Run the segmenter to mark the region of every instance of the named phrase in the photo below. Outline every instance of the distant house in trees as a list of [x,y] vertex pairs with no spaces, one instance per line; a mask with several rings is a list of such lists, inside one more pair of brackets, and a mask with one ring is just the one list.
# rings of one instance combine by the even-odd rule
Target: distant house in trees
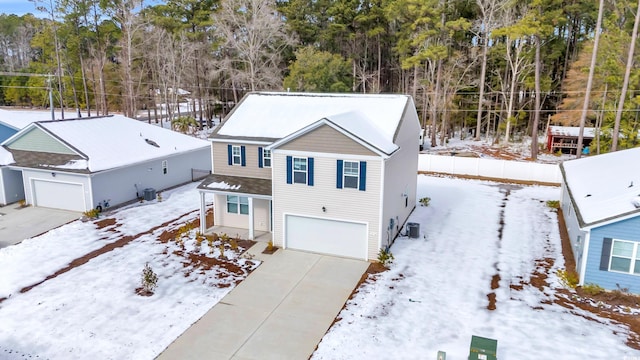
[[[558,152],[559,151],[566,154],[576,154],[580,127],[554,126],[549,126],[547,132],[547,150],[552,153]],[[590,145],[595,136],[595,128],[585,127],[583,134],[583,148],[584,148]]]
[[640,166],[640,148],[626,150],[564,162],[560,166],[563,178],[562,187],[562,209],[578,271],[580,285],[592,283],[609,290],[625,288],[634,293],[640,293]]

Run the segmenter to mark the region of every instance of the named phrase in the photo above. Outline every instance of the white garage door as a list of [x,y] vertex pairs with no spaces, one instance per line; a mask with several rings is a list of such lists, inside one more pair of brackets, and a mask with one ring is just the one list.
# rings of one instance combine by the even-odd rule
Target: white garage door
[[33,187],[34,201],[34,206],[62,209],[76,211],[85,211],[85,207],[83,186],[81,184],[57,182],[38,180],[33,180],[32,183]]
[[333,220],[287,215],[285,221],[285,247],[295,249],[366,260],[367,256],[367,230],[365,224],[356,223]]

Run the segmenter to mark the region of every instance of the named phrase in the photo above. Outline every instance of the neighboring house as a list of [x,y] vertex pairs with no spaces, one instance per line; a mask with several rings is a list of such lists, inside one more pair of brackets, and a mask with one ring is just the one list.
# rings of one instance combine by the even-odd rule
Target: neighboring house
[[[560,152],[567,154],[575,154],[577,150],[580,127],[553,126],[549,126],[547,132],[547,150],[552,153]],[[595,136],[595,128],[585,127],[583,133],[583,148],[590,146],[591,143]]]
[[[270,232],[275,246],[362,259],[376,259],[380,249],[391,244],[416,204],[417,169],[420,129],[414,102],[410,96],[398,95],[273,93],[249,93],[233,110],[211,136],[214,173],[200,185],[201,199],[201,217],[205,214],[206,194],[214,194],[215,225],[247,229],[251,239],[259,232]],[[202,220],[201,231],[206,231]]]
[[640,165],[640,148],[637,148],[568,161],[560,164],[563,177],[562,190],[562,209],[574,255],[581,285],[593,283],[608,289],[626,288],[635,293],[640,293]]
[[50,113],[41,111],[12,111],[0,109],[0,143],[1,143],[34,121],[45,120],[49,120],[51,116]]
[[10,152],[10,157],[0,154],[4,167],[0,184],[5,195],[4,204],[24,198],[29,205],[83,211],[103,206],[105,200],[111,205],[117,205],[143,196],[145,188],[161,190],[193,180],[193,169],[210,170],[211,162],[210,146],[208,142],[119,115],[110,116],[52,121],[38,121],[29,125],[2,143],[3,150]]

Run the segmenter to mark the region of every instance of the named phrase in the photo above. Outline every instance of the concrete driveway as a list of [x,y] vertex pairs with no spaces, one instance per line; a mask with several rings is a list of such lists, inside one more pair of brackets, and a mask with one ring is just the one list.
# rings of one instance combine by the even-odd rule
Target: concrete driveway
[[280,250],[272,255],[263,255],[254,249],[264,250],[265,243],[259,243],[248,251],[265,260],[257,269],[168,347],[157,359],[307,359],[311,355],[350,295],[368,266],[368,262],[287,250]]
[[11,204],[0,208],[0,249],[20,242],[25,239],[39,235],[81,217],[81,213],[63,210],[37,207],[27,207],[21,208],[16,204]]

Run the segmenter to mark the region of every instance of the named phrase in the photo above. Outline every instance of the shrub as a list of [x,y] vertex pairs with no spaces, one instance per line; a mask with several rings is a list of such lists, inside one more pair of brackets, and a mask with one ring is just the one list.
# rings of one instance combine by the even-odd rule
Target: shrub
[[27,205],[27,204],[25,199],[22,199],[18,201],[19,206],[22,207],[26,207]]
[[430,197],[424,197],[419,200],[419,202],[420,202],[422,206],[429,206],[430,200],[431,200]]
[[147,262],[143,268],[142,273],[141,284],[144,291],[148,293],[153,293],[157,286],[158,277],[151,268]]
[[591,296],[595,296],[600,294],[604,292],[604,289],[600,286],[596,284],[590,284],[592,283],[582,286],[582,290],[587,294]]
[[378,260],[382,265],[386,267],[392,263],[394,259],[394,257],[390,250],[385,248],[381,248],[378,254]]
[[574,272],[570,272],[564,269],[559,269],[556,273],[559,279],[559,280],[563,286],[573,289],[575,289],[579,281],[579,279],[576,273]]
[[238,239],[236,238],[234,238],[230,240],[230,246],[233,251],[237,251],[238,249]]
[[163,199],[162,196],[161,192],[157,192],[157,200],[158,202],[162,202]]
[[270,252],[274,250],[274,246],[272,241],[269,241],[267,244],[267,245],[265,250]]
[[88,210],[84,212],[83,211],[83,215],[87,217],[88,218],[98,218],[100,213],[98,209],[90,209],[92,210]]
[[555,209],[559,209],[560,207],[560,201],[558,200],[550,200],[546,202],[546,205],[550,208]]
[[225,249],[224,242],[222,242],[219,244],[220,258],[222,259],[226,259],[225,253],[224,255]]

